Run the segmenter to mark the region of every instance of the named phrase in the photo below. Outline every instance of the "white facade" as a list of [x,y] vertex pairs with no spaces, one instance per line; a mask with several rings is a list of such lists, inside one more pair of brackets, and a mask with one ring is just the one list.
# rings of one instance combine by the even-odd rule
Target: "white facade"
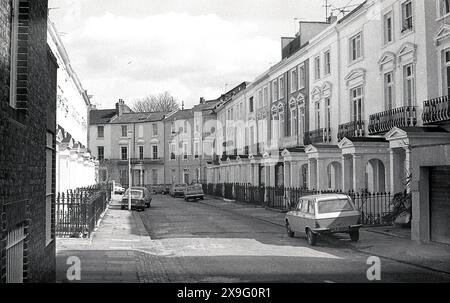
[[55,56],[59,67],[57,75],[57,135],[56,191],[60,192],[81,187],[89,186],[96,183],[97,164],[91,156],[87,149],[88,141],[88,112],[90,105],[90,101],[86,91],[82,87],[81,83],[72,67],[66,50],[54,24],[48,20],[47,43]]
[[[270,143],[267,150],[261,150],[262,158],[249,153],[250,165],[247,174],[253,185],[300,187],[305,186],[319,190],[368,191],[374,193],[413,193],[413,216],[412,239],[429,239],[430,205],[428,190],[423,189],[428,172],[428,166],[450,166],[450,156],[433,157],[433,153],[448,152],[450,123],[450,25],[450,5],[448,0],[368,0],[344,17],[329,24],[319,33],[308,37],[309,41],[295,53],[279,62],[246,89],[252,89],[255,102],[255,114],[245,116],[248,121],[256,120],[257,143]],[[303,104],[307,105],[305,134],[297,134],[297,143],[293,145],[295,137],[285,124],[296,125],[298,117],[293,114]],[[308,66],[307,89],[299,93],[292,94],[288,84],[298,76],[298,66]],[[268,86],[269,101],[265,105],[258,102],[259,88]],[[244,163],[230,158],[224,166],[247,167]],[[237,98],[221,110],[225,111],[238,102]],[[220,178],[221,182],[234,182],[235,180]],[[426,150],[430,151],[426,157],[422,154]],[[218,117],[225,116],[219,112]]]

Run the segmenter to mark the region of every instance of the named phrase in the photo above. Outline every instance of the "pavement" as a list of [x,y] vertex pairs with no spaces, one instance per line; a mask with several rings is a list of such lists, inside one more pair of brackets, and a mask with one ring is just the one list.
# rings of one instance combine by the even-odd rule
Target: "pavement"
[[[386,227],[365,229],[361,231],[360,243],[354,244],[345,237],[335,237],[321,241],[314,248],[308,245],[305,237],[288,238],[284,228],[284,214],[262,208],[225,201],[209,197],[203,201],[190,203],[183,200],[158,195],[154,197],[151,208],[141,213],[120,210],[118,203],[121,197],[115,197],[98,228],[91,239],[57,239],[57,282],[105,283],[114,282],[124,283],[199,282],[314,282],[322,283],[347,282],[368,282],[366,274],[368,269],[367,260],[372,254],[382,257],[382,282],[450,282],[450,276],[447,272],[449,251],[448,246],[418,244],[409,240],[398,230]],[[67,259],[74,256],[80,260],[81,281],[69,281]]]
[[[324,239],[334,244],[342,245],[367,254],[393,260],[444,273],[450,274],[450,245],[431,242],[424,242],[412,241],[410,238],[410,229],[400,226],[381,226],[377,227],[365,227],[360,230],[360,241],[355,243],[348,240],[347,236],[333,235]],[[248,205],[237,202],[209,197],[209,200],[202,202],[216,207],[226,208],[238,213],[243,213],[279,226],[285,226],[285,214],[281,212],[260,207],[248,208]]]
[[[145,271],[141,267],[139,249],[150,245],[151,240],[136,212],[122,211],[119,205],[120,197],[114,197],[99,226],[91,239],[57,239],[57,282],[109,283],[111,282],[124,283],[136,283],[145,281]],[[67,271],[70,266],[66,264],[69,257],[75,257],[79,258],[81,266],[81,281],[68,281],[67,276]]]
[[[425,243],[410,240],[410,230],[401,226],[381,226],[379,227],[365,227],[360,230],[360,241],[355,243],[348,240],[348,237],[342,237],[335,235],[326,238],[325,240],[335,244],[341,244],[363,253],[370,255],[377,256],[441,272],[450,274],[450,245],[430,242]],[[285,214],[281,212],[260,207],[248,208],[248,205],[237,202],[210,197],[207,201],[203,203],[218,207],[226,208],[238,213],[243,213],[279,226],[284,226],[285,218]]]

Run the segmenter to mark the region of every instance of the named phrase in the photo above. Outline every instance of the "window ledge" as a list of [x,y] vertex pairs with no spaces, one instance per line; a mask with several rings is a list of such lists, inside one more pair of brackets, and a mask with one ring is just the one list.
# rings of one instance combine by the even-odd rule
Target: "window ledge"
[[413,28],[411,29],[406,30],[402,32],[401,33],[401,39],[408,37],[410,35],[411,35],[415,33],[415,29]]
[[392,40],[392,41],[385,43],[384,41],[383,44],[382,49],[384,49],[394,44],[395,42],[395,40]]
[[363,61],[364,61],[364,57],[361,57],[353,61],[349,62],[350,63],[346,66],[348,67],[352,66]]

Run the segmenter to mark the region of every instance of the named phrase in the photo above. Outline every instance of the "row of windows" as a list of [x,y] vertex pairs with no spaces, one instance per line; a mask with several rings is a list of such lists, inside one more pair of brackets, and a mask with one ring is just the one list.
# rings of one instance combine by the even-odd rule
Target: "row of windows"
[[[105,131],[104,126],[99,125],[98,127],[97,125],[97,138],[104,138],[105,134]],[[128,137],[128,126],[126,125],[122,125],[121,128],[121,137],[125,138]],[[152,135],[154,136],[158,136],[158,125],[156,124],[152,124]],[[139,125],[138,130],[138,136],[140,137],[144,137],[144,129],[143,125]]]
[[[97,149],[98,160],[102,162],[105,158],[105,151],[104,146],[98,146]],[[121,160],[128,160],[128,147],[124,146],[120,146],[121,155]],[[158,159],[159,157],[158,150],[158,146],[154,145],[153,147],[152,145],[152,159]],[[144,146],[138,146],[139,155],[139,159],[143,160],[145,157],[144,150]]]

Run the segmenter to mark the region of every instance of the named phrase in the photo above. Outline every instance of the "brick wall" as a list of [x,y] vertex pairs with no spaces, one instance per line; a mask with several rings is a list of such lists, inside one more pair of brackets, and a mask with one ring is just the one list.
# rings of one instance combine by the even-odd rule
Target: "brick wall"
[[10,0],[0,3],[0,21],[2,30],[0,30],[0,139],[0,207],[0,236],[0,281],[5,281],[6,277],[5,251],[7,231],[16,224],[25,224],[27,237],[25,243],[24,277],[26,282],[50,282],[55,280],[55,240],[46,246],[45,232],[46,214],[46,162],[45,152],[47,128],[55,133],[56,127],[55,119],[56,97],[56,63],[49,53],[46,41],[47,29],[47,0],[21,0],[20,7],[18,81],[18,110],[9,107],[9,32]]

